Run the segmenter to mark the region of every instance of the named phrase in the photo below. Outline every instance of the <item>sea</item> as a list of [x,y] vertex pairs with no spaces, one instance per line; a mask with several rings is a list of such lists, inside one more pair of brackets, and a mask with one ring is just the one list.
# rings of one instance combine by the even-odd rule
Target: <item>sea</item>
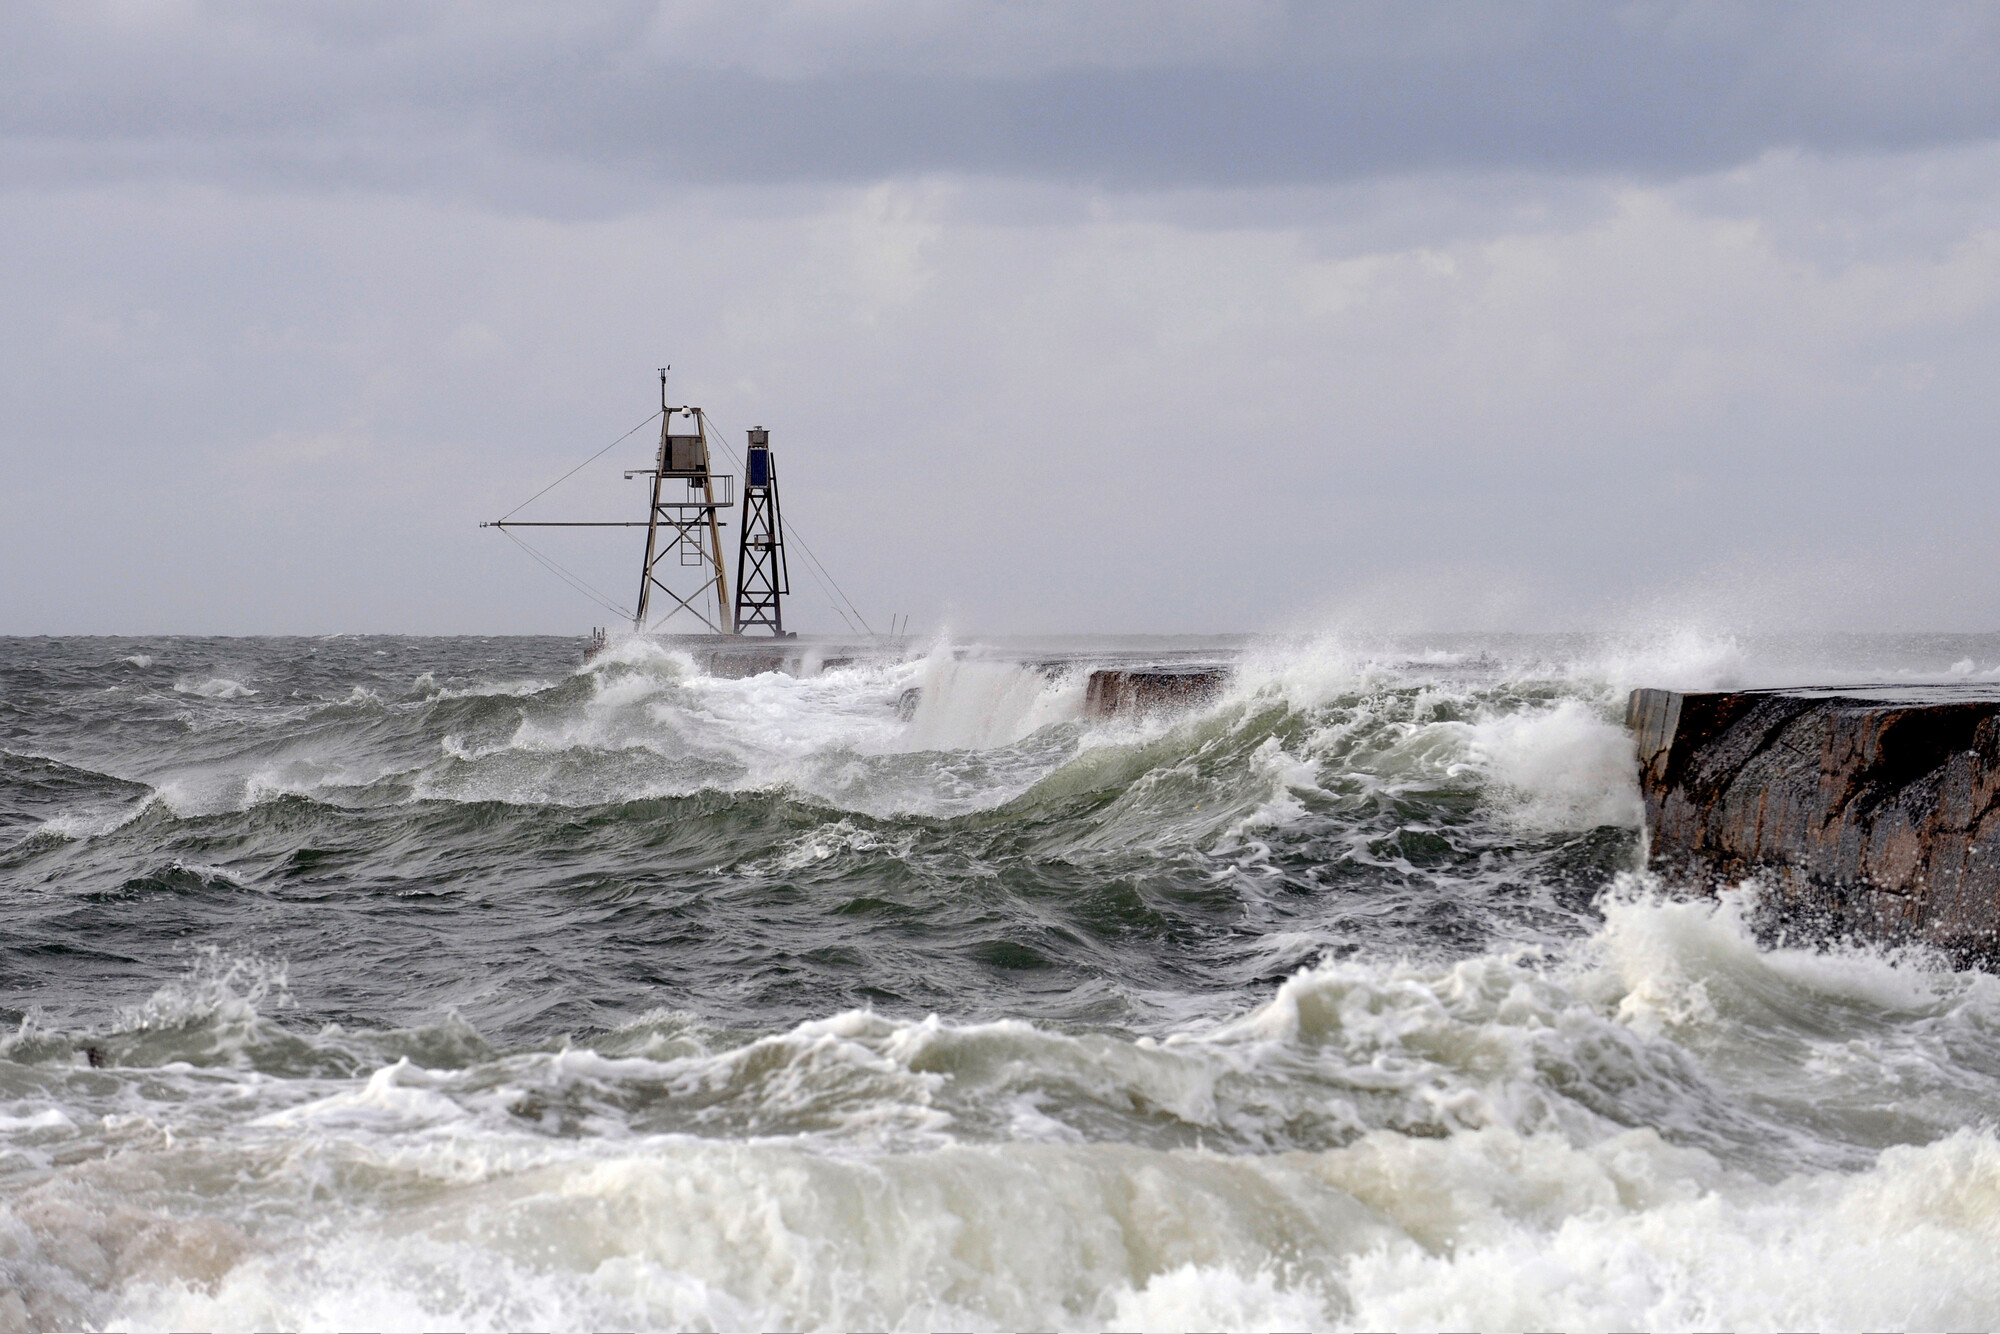
[[[1743,637],[1672,629],[1627,635],[914,640],[824,656],[818,670],[717,677],[688,645],[624,637],[589,661],[571,638],[20,638],[0,640],[0,1329],[1975,1329],[2000,1327],[2000,980],[1919,953],[1769,935],[1754,882],[1711,896],[1648,875],[1625,704],[1630,689],[2000,678],[2000,636]],[[1145,663],[1226,668],[1221,695],[1181,711],[1095,719],[1084,708],[1089,669]]]

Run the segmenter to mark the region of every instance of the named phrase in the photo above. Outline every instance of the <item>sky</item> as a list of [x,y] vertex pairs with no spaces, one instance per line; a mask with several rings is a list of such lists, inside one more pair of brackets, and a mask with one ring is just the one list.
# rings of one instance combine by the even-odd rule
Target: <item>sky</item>
[[[770,429],[794,548],[791,626],[841,634],[841,596],[874,625],[974,634],[1618,629],[1672,623],[1722,632],[2000,628],[2000,6],[1937,4],[1182,4],[643,2],[265,4],[17,0],[0,11],[0,634],[576,633],[616,620],[478,522],[496,518],[648,417],[667,364],[673,402],[700,404],[740,449],[745,427]],[[516,517],[640,519],[656,427],[643,429]],[[638,535],[612,528],[545,535],[544,550],[623,606],[637,589]],[[842,595],[811,578],[806,543]]]

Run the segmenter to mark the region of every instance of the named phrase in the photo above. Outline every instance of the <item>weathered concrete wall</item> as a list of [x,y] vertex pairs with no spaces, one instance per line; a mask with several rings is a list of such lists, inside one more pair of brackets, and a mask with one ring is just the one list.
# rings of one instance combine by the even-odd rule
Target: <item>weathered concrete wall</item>
[[862,643],[788,635],[782,638],[705,636],[661,637],[660,642],[685,649],[709,676],[736,679],[774,672],[795,676],[808,676],[863,661],[897,661],[902,655],[898,646],[882,643]]
[[1220,695],[1226,682],[1226,672],[1216,668],[1167,668],[1147,670],[1125,669],[1104,669],[1091,672],[1086,685],[1085,714],[1095,717],[1125,716],[1166,708],[1188,708],[1211,701]]
[[1628,701],[1628,722],[1635,735],[1652,865],[1668,874],[1712,886],[1755,875],[1778,892],[1773,906],[1782,917],[1827,932],[1893,943],[1921,941],[1968,963],[2000,963],[2000,689],[1940,686],[1688,693],[1638,689]]
[[[1227,673],[1220,668],[1096,669],[1087,676],[1084,709],[1086,716],[1097,718],[1133,716],[1164,709],[1187,709],[1218,698],[1227,682]],[[911,687],[902,692],[897,704],[898,716],[906,721],[913,718],[922,698],[922,687]],[[1052,678],[1062,676],[1069,664],[1059,662],[1038,664]]]

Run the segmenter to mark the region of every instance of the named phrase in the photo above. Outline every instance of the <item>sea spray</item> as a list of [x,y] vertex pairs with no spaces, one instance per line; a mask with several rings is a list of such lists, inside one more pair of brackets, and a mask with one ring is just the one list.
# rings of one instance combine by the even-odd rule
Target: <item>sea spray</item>
[[[684,650],[625,639],[583,667],[566,641],[22,641],[6,646],[12,711],[0,715],[0,961],[0,1327],[550,1327],[1983,1327],[2000,1316],[1991,1255],[2000,1221],[2000,986],[1922,957],[1758,939],[1754,884],[1716,901],[1640,874],[1619,682],[1679,662],[1705,680],[1811,669],[1805,648],[1664,638],[1659,647],[1573,637],[1435,637],[1406,643],[952,645],[807,674],[710,678]],[[1211,704],[1136,720],[1082,716],[1090,663],[1206,654],[1231,680]],[[1934,673],[2000,660],[2000,643],[1857,643],[1814,670]],[[175,689],[228,679],[257,693]]]

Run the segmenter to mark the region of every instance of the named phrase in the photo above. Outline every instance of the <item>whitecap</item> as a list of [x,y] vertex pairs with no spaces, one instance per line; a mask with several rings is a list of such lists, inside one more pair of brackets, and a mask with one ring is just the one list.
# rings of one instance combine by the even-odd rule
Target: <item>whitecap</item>
[[190,694],[210,699],[231,700],[253,696],[259,692],[233,679],[221,677],[193,678],[189,677],[177,681],[174,688],[179,693]]

